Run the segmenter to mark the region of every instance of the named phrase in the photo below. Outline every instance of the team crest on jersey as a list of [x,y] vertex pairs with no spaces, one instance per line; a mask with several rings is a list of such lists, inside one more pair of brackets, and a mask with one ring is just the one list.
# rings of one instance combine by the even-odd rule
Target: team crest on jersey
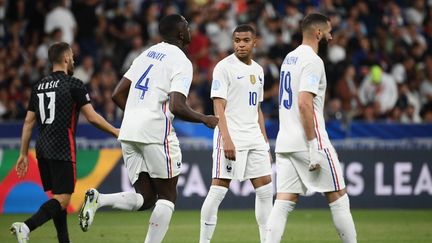
[[250,81],[253,85],[257,82],[256,81],[255,75],[250,75]]

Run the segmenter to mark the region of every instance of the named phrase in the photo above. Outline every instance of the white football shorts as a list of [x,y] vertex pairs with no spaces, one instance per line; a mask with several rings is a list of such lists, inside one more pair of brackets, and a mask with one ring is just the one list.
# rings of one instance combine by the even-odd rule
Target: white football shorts
[[174,139],[165,144],[147,144],[135,142],[121,141],[122,152],[125,166],[127,169],[130,181],[133,186],[141,172],[147,172],[151,178],[161,178],[163,179],[172,178],[180,174],[182,163],[182,156],[178,140]]
[[259,150],[255,149],[249,150],[236,150],[236,160],[234,161],[226,159],[224,154],[224,150],[221,148],[219,149],[214,149],[212,154],[213,160],[212,178],[229,179],[234,179],[242,181],[249,179],[257,178],[268,175],[271,175],[272,171],[271,168],[270,155],[267,150]]
[[336,153],[333,148],[327,148],[323,150],[326,156],[326,161],[324,164],[320,164],[320,170],[309,171],[309,152],[303,152],[281,153],[276,153],[276,166],[277,176],[276,180],[278,193],[285,193],[306,194],[307,190],[318,192],[332,192],[341,190],[345,188],[345,184],[340,164]]

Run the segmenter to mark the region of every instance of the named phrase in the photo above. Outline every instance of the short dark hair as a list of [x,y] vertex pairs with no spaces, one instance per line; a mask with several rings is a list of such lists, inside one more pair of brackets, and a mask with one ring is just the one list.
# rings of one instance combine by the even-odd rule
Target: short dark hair
[[159,32],[163,39],[171,39],[177,35],[179,31],[179,27],[178,24],[184,22],[184,17],[183,19],[182,15],[176,14],[171,14],[173,15],[169,15],[162,18],[159,24]]
[[68,43],[64,42],[59,42],[50,46],[48,52],[48,56],[49,60],[52,64],[57,63],[57,64],[61,63],[63,56],[66,51],[70,50],[70,46]]
[[254,35],[252,36],[256,36],[256,31],[251,25],[247,24],[240,24],[242,25],[238,25],[235,29],[233,33],[233,34],[237,32],[250,32]]
[[302,33],[303,32],[304,32],[311,28],[313,25],[322,24],[327,24],[328,20],[329,21],[331,20],[326,16],[319,13],[310,13],[312,14],[308,14],[303,20],[301,24]]

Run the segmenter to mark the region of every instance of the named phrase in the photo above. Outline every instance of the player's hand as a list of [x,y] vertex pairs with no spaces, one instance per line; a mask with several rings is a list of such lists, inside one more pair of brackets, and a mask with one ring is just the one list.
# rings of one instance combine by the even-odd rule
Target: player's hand
[[270,163],[271,164],[274,162],[273,159],[272,155],[270,150],[267,152],[269,153]]
[[20,155],[20,156],[17,161],[16,166],[16,168],[17,174],[19,178],[23,178],[26,174],[28,169],[28,160],[27,155]]
[[224,139],[224,143],[223,145],[225,157],[226,158],[230,160],[235,161],[236,159],[236,152],[235,147],[231,139],[227,139],[226,142]]
[[269,142],[267,142],[268,148],[268,152],[270,160],[270,163],[273,163],[274,162],[273,159],[271,150]]
[[203,121],[203,122],[207,127],[211,128],[215,128],[217,125],[219,121],[219,118],[215,116],[211,115],[206,115]]
[[114,135],[117,139],[119,136],[120,129],[116,128],[115,129]]
[[325,156],[322,150],[319,150],[318,147],[317,139],[316,138],[308,142],[309,150],[309,171],[314,171],[319,169],[321,163],[325,163]]

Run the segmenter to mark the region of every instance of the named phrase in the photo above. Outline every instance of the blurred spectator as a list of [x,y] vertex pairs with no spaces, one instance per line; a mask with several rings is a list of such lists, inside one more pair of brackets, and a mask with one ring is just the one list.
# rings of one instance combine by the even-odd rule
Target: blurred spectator
[[[406,122],[410,123],[430,120],[429,103],[432,99],[432,4],[424,0],[404,1],[373,1],[369,0],[349,1],[336,0],[310,1],[219,0],[211,1],[81,0],[18,0],[12,1],[0,0],[0,116],[4,119],[20,119],[26,106],[27,91],[32,83],[48,72],[47,49],[52,43],[64,40],[71,43],[77,65],[76,72],[87,84],[95,109],[111,121],[121,119],[121,112],[115,107],[110,98],[113,87],[134,58],[142,52],[147,46],[159,41],[158,24],[160,18],[167,14],[180,12],[189,21],[192,34],[192,42],[185,52],[194,64],[194,75],[189,102],[197,109],[203,109],[207,113],[212,113],[212,103],[209,95],[213,64],[231,53],[232,30],[238,23],[251,23],[257,30],[257,40],[254,57],[264,66],[265,74],[263,111],[266,118],[278,118],[278,92],[280,64],[289,51],[301,43],[300,22],[306,14],[319,11],[329,16],[333,27],[333,38],[323,56],[327,70],[328,90],[326,112],[327,119],[354,118],[368,121],[385,120],[389,122]],[[377,63],[381,68],[381,78],[376,78],[368,68]]]
[[88,84],[94,72],[94,64],[93,57],[91,56],[85,56],[82,61],[82,64],[76,67],[74,72],[73,76],[81,80],[84,84]]
[[46,34],[50,34],[55,28],[60,28],[62,32],[62,41],[72,44],[74,41],[77,25],[75,18],[72,12],[66,4],[66,0],[53,0],[53,9],[47,13],[45,21],[45,25],[44,29]]
[[143,41],[141,37],[142,36],[134,36],[132,40],[132,48],[126,56],[126,57],[123,63],[121,71],[124,73],[128,70],[134,59],[140,55],[145,49],[145,48],[143,45]]
[[77,41],[84,56],[91,55],[93,59],[96,59],[98,52],[96,35],[97,33],[96,28],[98,27],[99,21],[97,13],[97,9],[99,5],[99,0],[77,0],[74,4],[72,10],[77,22],[77,26],[79,26],[77,33]]
[[195,24],[191,24],[190,26],[191,34],[191,41],[189,45],[188,50],[189,56],[192,62],[196,63],[200,71],[200,72],[204,72],[207,73],[211,64],[211,61],[209,57],[209,51],[210,43],[208,38],[199,30],[199,26]]
[[428,123],[432,123],[432,102],[428,102],[425,106],[424,105],[421,111],[421,116],[423,120],[423,122]]
[[411,57],[407,56],[407,57],[403,59],[402,63],[396,63],[392,68],[391,73],[393,77],[397,84],[400,84],[408,82],[408,77],[413,77],[415,73],[415,60]]
[[343,70],[341,78],[338,81],[336,87],[336,93],[341,101],[341,108],[348,118],[352,118],[352,117],[357,115],[361,108],[361,104],[358,95],[358,85],[355,80],[356,74],[355,69],[353,65],[349,65]]
[[388,112],[392,109],[396,102],[398,97],[397,88],[396,84],[392,76],[386,73],[377,65],[374,66],[372,66],[370,72],[363,81],[360,87],[359,93],[359,97],[362,104],[365,105],[372,103],[374,103],[375,108],[377,105],[379,108],[380,116]]

